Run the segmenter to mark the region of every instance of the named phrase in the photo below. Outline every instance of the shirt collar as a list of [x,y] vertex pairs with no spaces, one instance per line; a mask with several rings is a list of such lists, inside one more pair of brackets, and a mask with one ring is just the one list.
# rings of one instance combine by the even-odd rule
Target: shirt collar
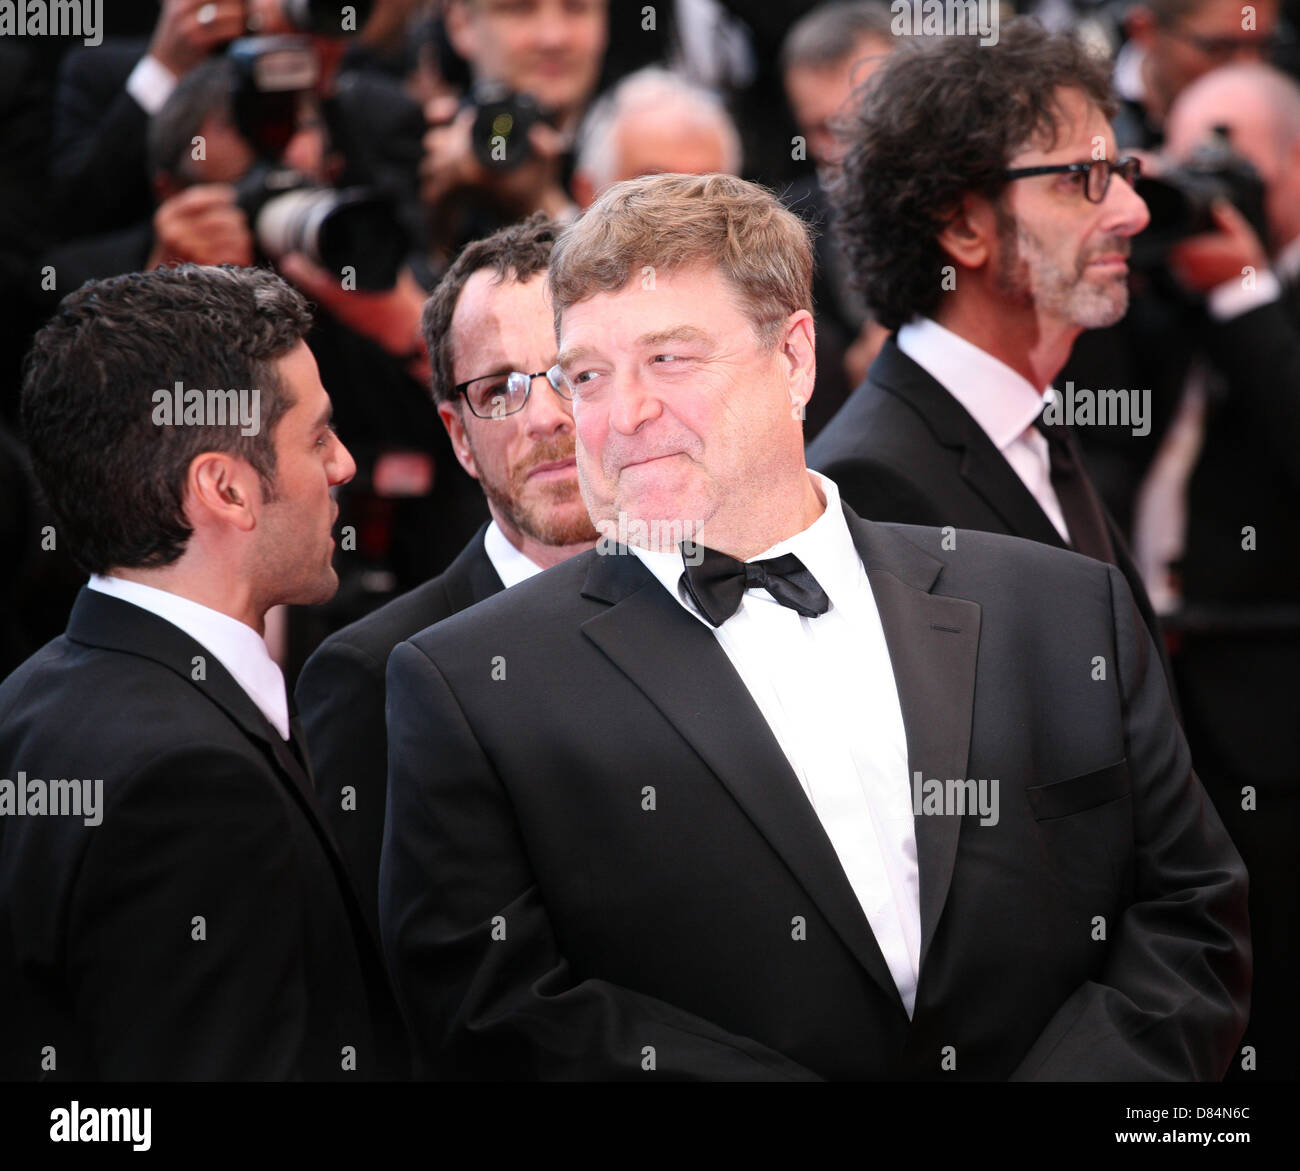
[[1006,451],[1042,413],[1048,402],[1050,391],[1039,392],[1027,379],[997,358],[929,318],[918,316],[901,327],[895,337],[899,349],[924,369],[954,397],[989,437],[999,451]]
[[[807,528],[746,560],[751,562],[793,553],[815,577],[834,605],[844,605],[859,581],[862,570],[862,563],[849,531],[836,484],[825,476],[808,468],[808,473],[825,499],[825,509]],[[628,546],[664,587],[689,613],[708,624],[679,585],[684,568],[682,553],[650,550],[637,546]]]
[[496,522],[492,519],[484,535],[485,552],[505,587],[509,588],[541,572],[541,567],[537,565],[510,542]]
[[179,628],[211,653],[230,674],[286,741],[290,734],[287,694],[282,672],[271,657],[264,639],[253,629],[239,620],[183,596],[138,582],[112,576],[91,575],[88,588],[144,609]]

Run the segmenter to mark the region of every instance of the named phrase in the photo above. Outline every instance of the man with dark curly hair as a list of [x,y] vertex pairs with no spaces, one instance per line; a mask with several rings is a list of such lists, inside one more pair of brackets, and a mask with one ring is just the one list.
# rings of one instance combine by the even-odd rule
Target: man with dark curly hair
[[[1075,550],[1115,565],[1123,572],[1160,646],[1155,618],[1133,562],[1081,464],[1063,409],[1071,405],[1050,388],[1081,332],[1115,323],[1126,313],[1129,240],[1146,226],[1150,215],[1134,189],[1137,161],[1118,158],[1110,120],[1116,109],[1105,64],[1068,35],[1051,35],[1031,20],[1013,20],[1004,26],[997,46],[982,47],[977,38],[955,37],[903,44],[872,78],[848,128],[850,144],[833,194],[843,246],[872,313],[895,333],[871,367],[867,379],[809,448],[809,464],[836,480],[849,506],[872,519],[1005,533]],[[1125,425],[1138,423],[1141,400],[1123,403]],[[1100,409],[1086,418],[1105,422]]]

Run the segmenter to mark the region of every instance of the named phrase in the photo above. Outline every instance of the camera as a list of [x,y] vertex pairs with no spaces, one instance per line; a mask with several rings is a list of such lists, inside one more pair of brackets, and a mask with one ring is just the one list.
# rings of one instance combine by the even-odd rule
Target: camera
[[545,117],[542,109],[532,97],[524,93],[512,91],[504,85],[482,83],[472,88],[464,104],[474,108],[476,113],[471,132],[472,145],[476,158],[487,169],[493,171],[510,171],[529,161],[535,155],[528,136],[530,128]]
[[1140,268],[1162,266],[1168,247],[1188,237],[1217,230],[1211,207],[1215,199],[1227,199],[1247,219],[1262,241],[1267,242],[1267,223],[1264,210],[1265,186],[1252,165],[1232,148],[1229,127],[1220,124],[1183,164],[1156,176],[1141,176],[1135,187],[1150,212],[1150,224],[1133,242],[1133,263]]
[[307,43],[296,37],[251,37],[233,42],[228,51],[234,73],[232,105],[237,130],[252,145],[258,160],[237,185],[237,203],[247,216],[260,250],[273,262],[290,252],[299,252],[336,275],[351,267],[357,289],[380,290],[392,288],[409,249],[409,237],[400,220],[396,199],[377,188],[361,185],[337,189],[321,186],[305,175],[282,164],[284,152],[300,125],[300,112],[312,96],[319,74],[318,61]]

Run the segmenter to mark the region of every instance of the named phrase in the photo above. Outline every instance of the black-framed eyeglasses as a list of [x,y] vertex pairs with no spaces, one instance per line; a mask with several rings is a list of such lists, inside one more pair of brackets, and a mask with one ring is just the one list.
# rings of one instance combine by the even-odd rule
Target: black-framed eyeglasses
[[527,403],[534,379],[545,377],[554,391],[566,401],[571,401],[572,396],[567,382],[559,371],[558,365],[546,371],[534,373],[515,371],[478,377],[456,385],[453,389],[455,394],[464,396],[473,415],[487,419],[501,418],[522,410]]
[[1086,199],[1093,203],[1101,203],[1106,196],[1112,175],[1117,172],[1132,187],[1141,175],[1141,160],[1132,156],[1127,156],[1114,161],[1106,159],[1087,162],[1062,164],[1010,169],[1003,172],[1003,178],[1008,181],[1022,178],[1059,173],[1076,173],[1085,175],[1083,191]]

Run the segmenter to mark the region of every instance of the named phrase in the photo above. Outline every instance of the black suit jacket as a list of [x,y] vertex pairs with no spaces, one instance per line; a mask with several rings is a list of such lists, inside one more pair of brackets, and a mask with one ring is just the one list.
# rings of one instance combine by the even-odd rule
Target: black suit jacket
[[[1115,568],[1047,546],[974,532],[943,551],[939,531],[868,523],[845,511],[882,617],[905,724],[909,768],[928,778],[997,778],[1001,819],[992,827],[963,816],[916,816],[922,938],[915,1018],[909,1021],[866,918],[823,830],[770,729],[712,633],[683,609],[635,557],[583,554],[396,647],[388,668],[390,776],[380,900],[384,945],[424,1072],[547,1078],[1211,1078],[1221,1076],[1244,1026],[1249,975],[1244,868],[1192,771],[1152,643]],[[940,1069],[948,1045],[956,1068]]]
[[[287,744],[215,658],[181,630],[142,608],[84,589],[75,603],[66,631],[0,684],[0,778],[102,778],[101,824],[70,816],[0,816],[0,995],[7,1021],[0,1047],[0,1071],[9,1079],[147,1080],[342,1079],[402,1076],[408,1071],[397,1013],[377,949],[314,796],[298,730]],[[355,1049],[355,1073],[345,1069],[346,1045]],[[45,1047],[53,1047],[55,1066],[44,1070]]]
[[322,808],[350,866],[367,915],[377,930],[378,877],[387,789],[387,747],[384,682],[387,659],[394,646],[420,631],[502,590],[504,586],[485,552],[486,523],[443,573],[328,637],[304,666],[295,688]]
[[[1018,475],[967,411],[939,382],[900,349],[891,335],[868,371],[867,379],[807,449],[808,464],[838,483],[844,501],[862,516],[876,520],[1003,533],[1065,549],[1066,543]],[[1139,573],[1110,514],[1105,515],[1120,568],[1165,664],[1163,637]]]
[[124,87],[131,73],[148,48],[147,38],[107,38],[100,46],[73,48],[62,61],[56,92],[51,170],[54,201],[68,236],[77,237],[125,228],[151,217],[154,205],[149,173],[147,137],[149,116]]

